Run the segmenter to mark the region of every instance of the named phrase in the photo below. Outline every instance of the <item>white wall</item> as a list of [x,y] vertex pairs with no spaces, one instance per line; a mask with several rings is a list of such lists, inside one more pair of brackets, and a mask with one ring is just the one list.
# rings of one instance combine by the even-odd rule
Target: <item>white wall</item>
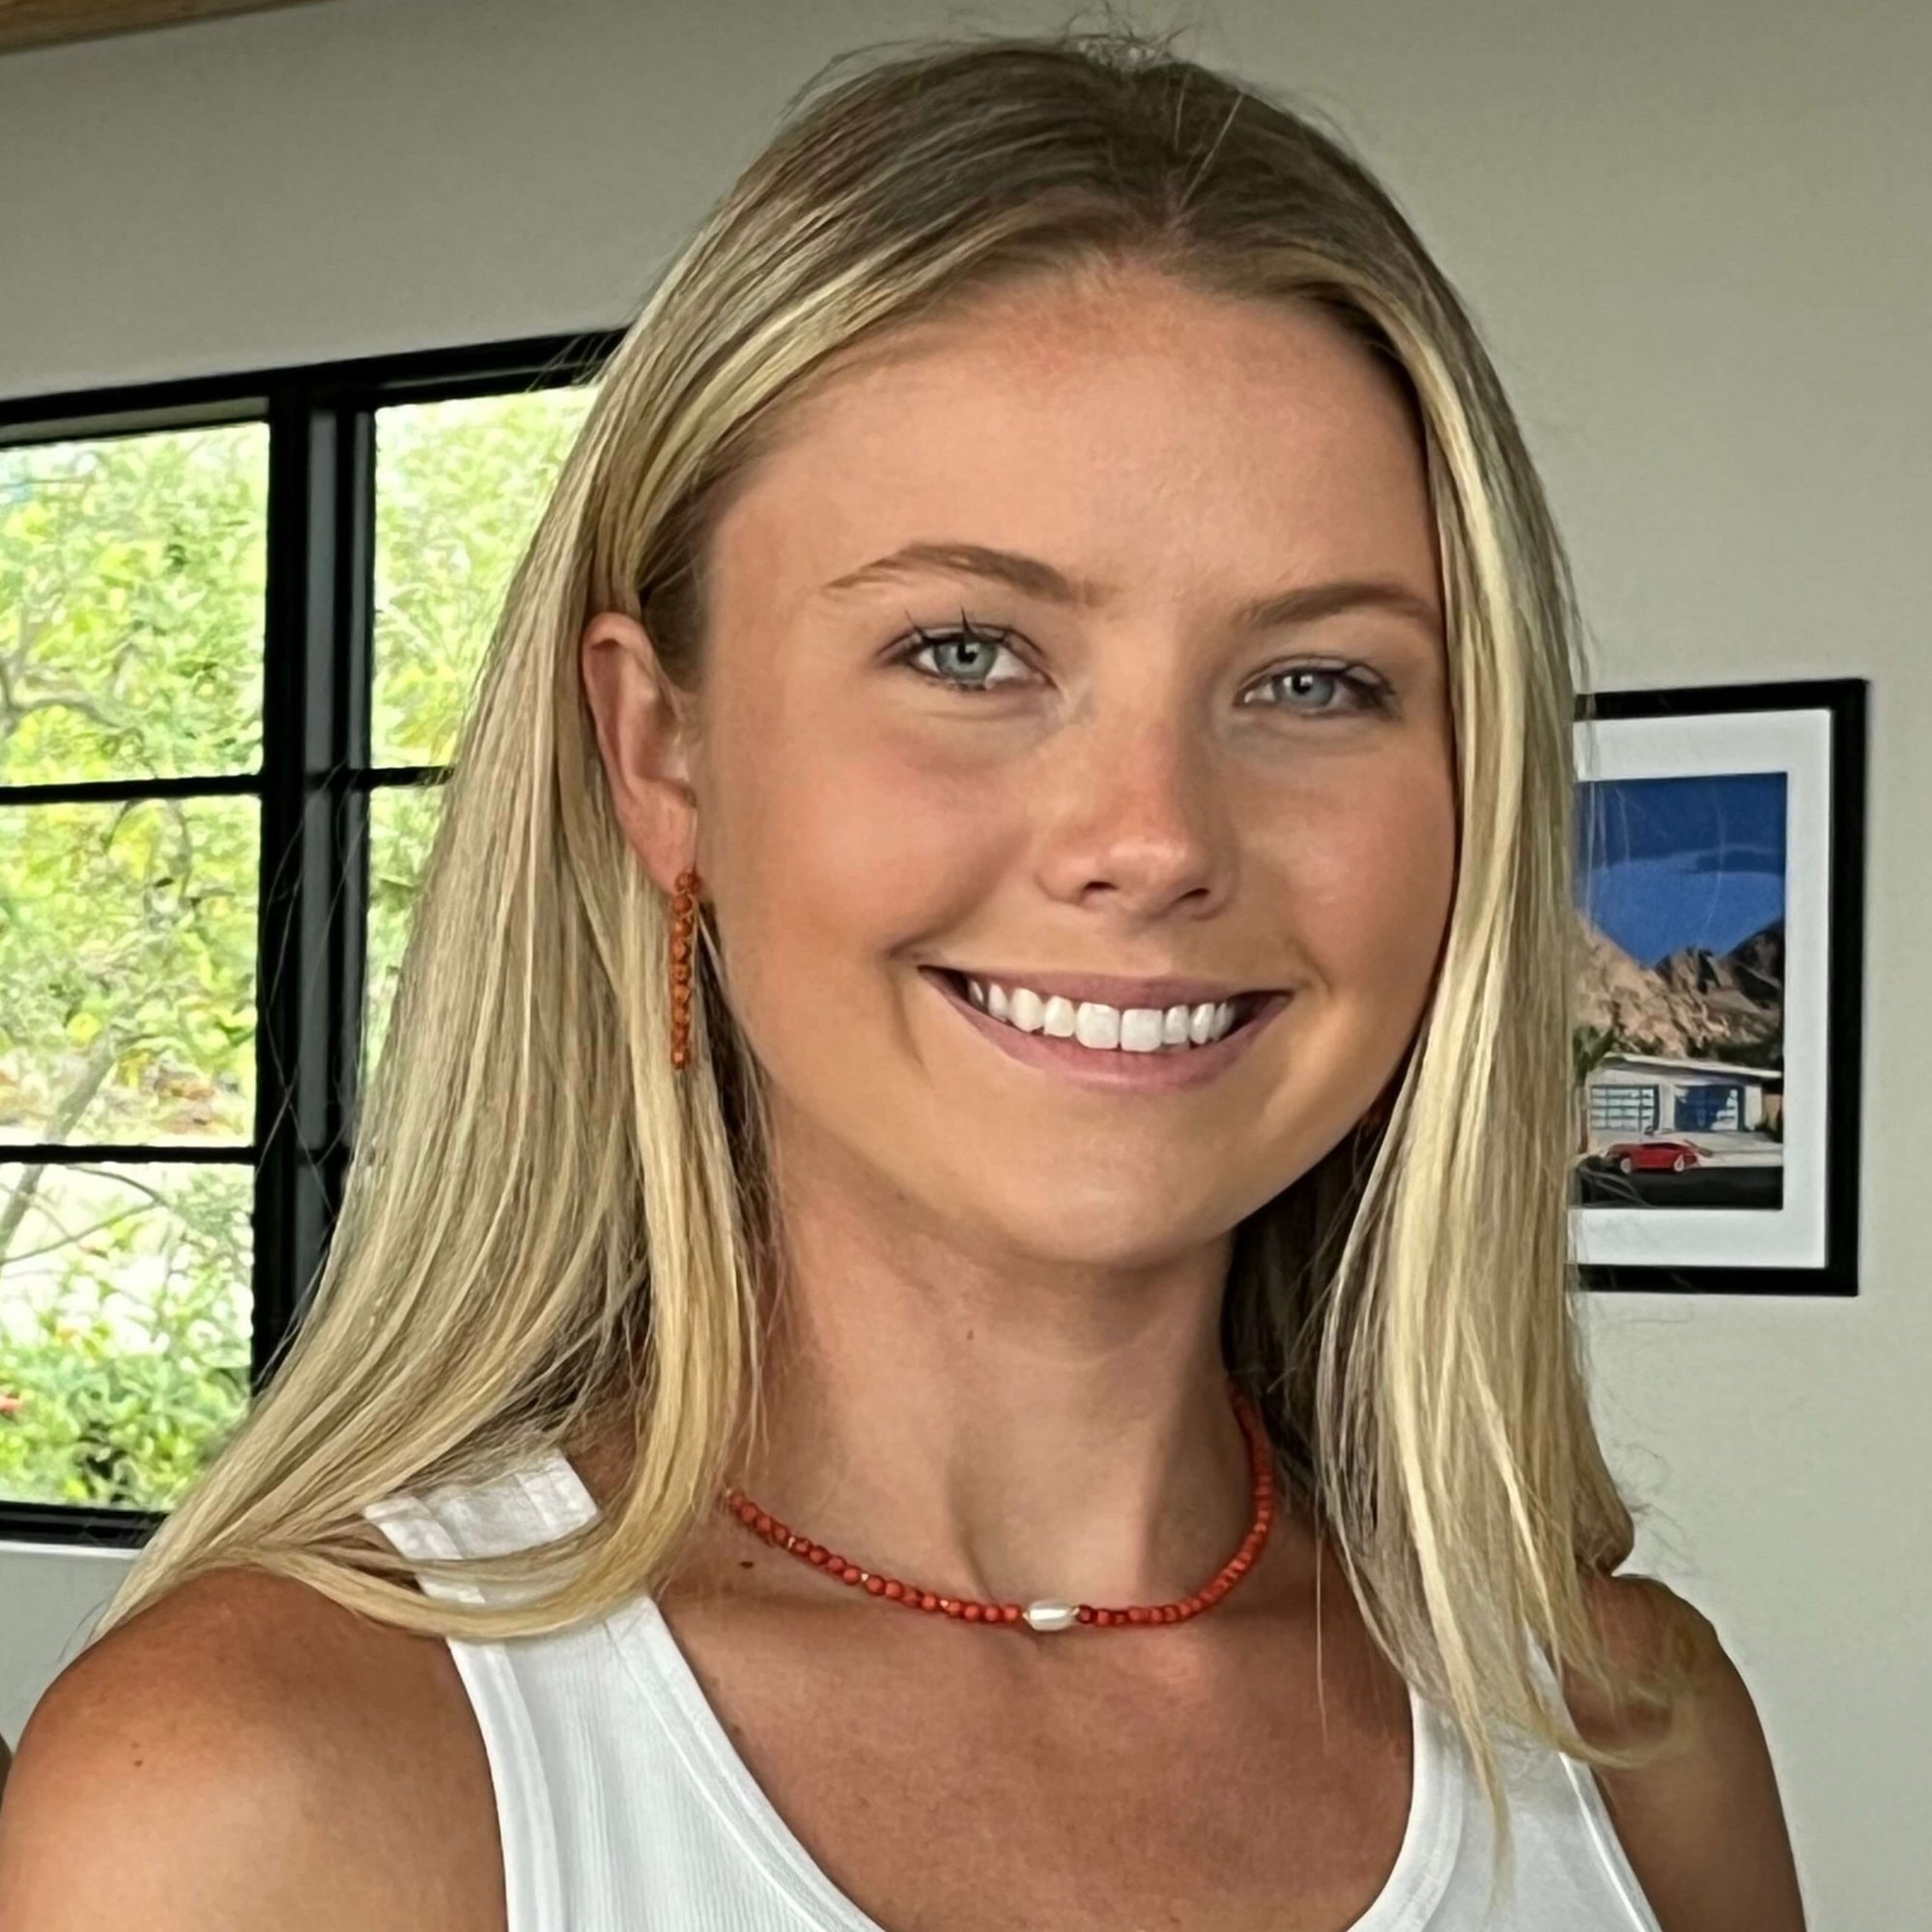
[[[1639,1553],[1709,1611],[1753,1686],[1778,1763],[1815,1927],[1896,1925],[1932,1892],[1924,1738],[1932,1734],[1932,1519],[1924,1503],[1932,1302],[1920,1199],[1932,1046],[1920,963],[1932,955],[1923,852],[1932,824],[1932,687],[1923,575],[1932,510],[1932,269],[1925,183],[1932,174],[1932,11],[1918,0],[1222,0],[1193,49],[1323,107],[1380,168],[1487,326],[1569,532],[1606,685],[1859,674],[1874,680],[1863,1294],[1854,1302],[1605,1299],[1592,1315],[1602,1413],[1621,1469],[1655,1513]],[[689,223],[756,147],[787,94],[838,49],[945,25],[1057,25],[1060,9],[768,0],[331,0],[325,4],[0,60],[0,394],[616,324],[630,312]],[[112,1559],[0,1553],[0,1725],[13,1735]]]
[[125,1573],[128,1558],[118,1552],[0,1542],[0,1740],[15,1741],[46,1682],[82,1648],[93,1622]]

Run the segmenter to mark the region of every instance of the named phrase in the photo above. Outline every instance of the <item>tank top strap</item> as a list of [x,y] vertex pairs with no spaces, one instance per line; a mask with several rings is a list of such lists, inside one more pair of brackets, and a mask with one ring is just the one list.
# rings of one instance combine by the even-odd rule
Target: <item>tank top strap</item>
[[[438,1557],[500,1555],[557,1540],[595,1517],[596,1505],[562,1453],[552,1450],[495,1477],[394,1493],[368,1506],[363,1512],[405,1555]],[[498,1601],[497,1593],[459,1578],[421,1579],[431,1594],[467,1602]]]
[[[507,1932],[562,1932],[576,1923],[570,1914],[568,1877],[540,1733],[543,1713],[532,1710],[526,1680],[519,1668],[519,1641],[470,1642],[450,1636],[445,1641],[474,1713],[491,1775],[504,1871]],[[503,1554],[558,1538],[596,1511],[560,1453],[489,1480],[393,1493],[362,1511],[404,1556],[448,1558]],[[418,1573],[417,1582],[432,1597],[472,1604],[506,1600],[506,1588]]]
[[[1611,1821],[1603,1791],[1589,1766],[1558,1751],[1546,1754],[1560,1770],[1580,1817],[1583,1833],[1612,1896],[1628,1914],[1633,1932],[1662,1932],[1661,1926]],[[1532,1634],[1525,1643],[1533,1676],[1539,1686],[1547,1708],[1574,1723],[1574,1718],[1548,1653]]]

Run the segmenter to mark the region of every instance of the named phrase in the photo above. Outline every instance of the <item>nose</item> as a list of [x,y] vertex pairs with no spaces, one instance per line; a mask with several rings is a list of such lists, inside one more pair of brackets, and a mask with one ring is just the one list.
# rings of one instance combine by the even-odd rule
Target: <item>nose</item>
[[1210,747],[1167,709],[1086,720],[1042,751],[1043,779],[1036,811],[1041,881],[1051,895],[1076,906],[1112,909],[1137,922],[1179,910],[1204,916],[1223,903],[1233,875],[1233,853]]

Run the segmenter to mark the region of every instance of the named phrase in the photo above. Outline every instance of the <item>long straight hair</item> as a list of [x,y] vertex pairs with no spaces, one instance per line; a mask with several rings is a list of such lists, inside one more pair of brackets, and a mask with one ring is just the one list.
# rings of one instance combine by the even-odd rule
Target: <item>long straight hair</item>
[[[1566,1228],[1572,1096],[1572,718],[1579,638],[1567,563],[1512,412],[1466,310],[1393,202],[1340,140],[1272,96],[1174,54],[1167,36],[1117,31],[890,43],[824,70],[670,267],[617,347],[513,581],[461,739],[331,1246],[298,1332],[235,1434],[147,1548],[96,1629],[97,1637],[192,1575],[243,1564],[285,1575],[391,1625],[483,1641],[593,1618],[670,1575],[757,1406],[759,1350],[783,1256],[772,1203],[768,1101],[708,926],[699,929],[690,1071],[670,1071],[668,906],[618,829],[579,676],[582,627],[599,610],[640,616],[675,687],[700,689],[711,530],[794,403],[849,353],[1001,284],[1134,262],[1226,298],[1318,308],[1347,327],[1403,388],[1423,447],[1442,566],[1460,817],[1453,905],[1430,999],[1378,1132],[1346,1142],[1236,1230],[1223,1313],[1224,1353],[1264,1414],[1282,1465],[1337,1548],[1375,1641],[1466,1741],[1509,1859],[1498,1739],[1512,1733],[1605,1768],[1643,1762],[1641,1749],[1588,1742],[1540,1685],[1533,1649],[1626,1704],[1668,1706],[1677,1681],[1617,1662],[1587,1605],[1586,1581],[1629,1557],[1634,1525],[1602,1457],[1585,1401]],[[392,1492],[475,1479],[609,1430],[633,1450],[621,1486],[593,1522],[535,1550],[438,1565],[376,1546],[361,1510]],[[422,1596],[408,1569],[519,1586],[477,1604]]]

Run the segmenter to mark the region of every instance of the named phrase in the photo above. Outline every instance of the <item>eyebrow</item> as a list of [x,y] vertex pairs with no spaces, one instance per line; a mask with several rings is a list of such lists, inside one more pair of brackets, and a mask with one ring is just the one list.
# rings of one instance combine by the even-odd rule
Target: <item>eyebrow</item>
[[[935,571],[961,573],[1001,582],[1036,598],[1071,608],[1094,609],[1105,604],[1111,594],[1105,586],[1068,577],[1045,561],[1017,553],[969,543],[916,540],[824,585],[824,594],[844,594]],[[1378,579],[1349,579],[1299,586],[1250,602],[1236,613],[1236,626],[1242,631],[1258,632],[1320,619],[1343,611],[1359,608],[1381,609],[1416,621],[1436,634],[1442,621],[1435,606],[1399,583]]]

